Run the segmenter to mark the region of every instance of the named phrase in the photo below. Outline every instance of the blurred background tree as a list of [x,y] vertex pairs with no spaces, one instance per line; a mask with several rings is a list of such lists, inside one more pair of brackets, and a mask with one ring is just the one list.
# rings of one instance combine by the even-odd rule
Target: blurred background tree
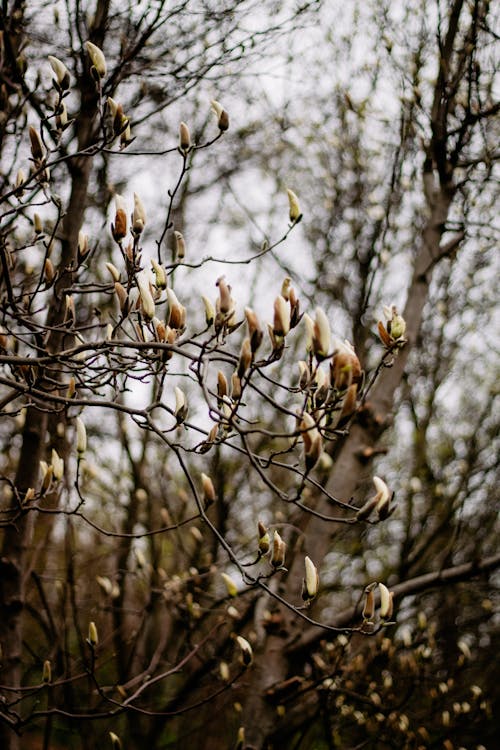
[[[2,508],[0,726],[1,747],[172,747],[188,742],[199,748],[493,747],[498,694],[492,657],[498,640],[498,526],[496,504],[498,465],[496,170],[498,153],[496,17],[486,1],[320,4],[153,2],[124,5],[98,1],[95,6],[13,2],[2,9],[1,103],[2,215]],[[336,336],[323,354],[317,340],[306,353],[305,320],[280,342],[282,319],[307,311],[319,324],[322,306]],[[365,587],[385,583],[395,595],[395,624],[386,625],[376,597],[373,617]],[[305,555],[319,568],[320,588],[305,609],[301,594]],[[373,495],[372,475],[383,476],[395,498],[360,515],[357,510]],[[358,379],[351,359],[338,366],[344,337],[353,343],[365,375]],[[255,322],[246,305],[271,324],[274,339],[257,346]],[[148,270],[151,258],[161,263],[176,300]],[[86,424],[87,448],[75,453],[77,415]],[[220,307],[215,321],[203,316],[202,294]],[[210,116],[209,101],[215,98],[231,111],[229,130],[219,108]],[[304,218],[291,200],[288,228],[286,187],[298,193]],[[132,234],[119,230],[134,206]],[[392,304],[407,321],[400,337]],[[288,545],[282,562],[279,537]]]

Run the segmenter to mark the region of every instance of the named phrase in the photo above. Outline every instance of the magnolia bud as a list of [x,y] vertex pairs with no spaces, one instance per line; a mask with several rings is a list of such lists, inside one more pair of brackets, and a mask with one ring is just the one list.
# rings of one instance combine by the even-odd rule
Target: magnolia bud
[[191,147],[191,139],[189,129],[185,122],[181,122],[179,128],[179,147],[182,153],[185,155],[188,153]]
[[217,117],[219,130],[223,132],[227,130],[229,126],[229,117],[226,111],[218,101],[212,99],[211,104],[211,108],[214,113]]
[[69,88],[70,78],[69,71],[64,63],[56,57],[49,55],[48,58],[51,67],[56,77],[57,83],[60,89],[64,91]]
[[392,615],[393,608],[392,599],[392,594],[384,584],[379,583],[380,603],[380,619],[385,620],[389,619]]
[[132,217],[132,231],[135,236],[139,236],[142,232],[146,224],[146,214],[144,206],[141,200],[138,195],[134,192],[134,209]]
[[386,483],[377,476],[373,476],[373,480],[377,493],[374,499],[376,500],[376,510],[380,520],[384,520],[389,514],[389,508],[391,496],[391,493]]
[[114,264],[108,262],[105,264],[107,269],[112,277],[114,282],[119,282],[120,280],[120,273]]
[[292,223],[297,223],[301,218],[302,214],[301,214],[299,201],[297,196],[291,189],[287,189],[287,193],[289,202],[289,218]]
[[230,597],[236,597],[238,593],[237,585],[233,579],[229,575],[225,573],[221,573],[221,576],[225,584],[228,593]]
[[286,551],[286,544],[281,537],[279,533],[275,529],[273,536],[273,544],[271,560],[271,565],[276,569],[282,568],[284,566]]
[[241,636],[237,636],[236,640],[241,650],[241,658],[242,664],[246,667],[250,665],[252,661],[253,657],[253,653],[252,648],[249,642],[245,638]]
[[186,247],[184,238],[181,232],[175,230],[174,234],[175,244],[175,261],[181,261],[184,259],[186,251]]
[[226,316],[232,310],[233,304],[230,292],[231,291],[223,276],[222,276],[217,280],[216,285],[219,289],[219,302],[220,312]]
[[33,224],[36,235],[44,233],[43,232],[43,225],[42,220],[38,213],[35,213],[33,219]]
[[94,622],[93,621],[89,623],[88,636],[88,643],[89,643],[91,647],[95,647],[98,643],[98,635],[96,626]]
[[78,236],[78,252],[81,259],[87,255],[89,251],[89,246],[88,235],[81,230],[80,229]]
[[128,295],[123,285],[119,282],[115,282],[114,287],[119,303],[120,308],[121,312],[124,317],[128,314]]
[[127,223],[126,204],[124,199],[121,195],[117,194],[115,196],[115,222],[111,226],[112,236],[116,242],[120,242],[127,235]]
[[300,423],[299,428],[302,434],[306,467],[307,472],[313,469],[320,457],[322,450],[322,438],[314,420],[310,414],[305,412]]
[[331,342],[330,326],[327,317],[322,308],[317,308],[314,324],[313,342],[313,351],[318,361],[326,358],[329,354]]
[[273,332],[276,337],[285,337],[290,329],[290,313],[289,306],[282,296],[280,295],[275,299],[274,306],[274,317]]
[[303,584],[303,591],[302,596],[304,600],[312,600],[317,594],[319,586],[319,575],[316,567],[309,557],[305,556],[305,578]]
[[51,463],[53,471],[53,476],[55,480],[61,480],[64,474],[64,460],[60,457],[55,449],[52,449],[51,458]]
[[348,341],[342,342],[338,339],[335,340],[335,348],[331,363],[331,370],[333,383],[336,389],[342,391],[347,389],[354,383],[358,383],[361,381],[362,371],[360,363],[352,345]]
[[24,193],[23,186],[26,181],[26,176],[23,169],[21,167],[17,172],[15,184],[16,195],[21,198]]
[[101,49],[88,40],[85,44],[86,49],[89,56],[92,64],[96,71],[99,77],[102,78],[106,76],[107,69],[105,57]]
[[207,297],[203,295],[202,300],[204,304],[205,312],[205,319],[207,327],[209,327],[214,323],[215,317],[215,309],[212,303]]
[[45,148],[42,141],[41,137],[39,133],[34,127],[30,126],[29,129],[29,135],[31,147],[31,151],[33,158],[36,162],[43,160],[45,153]]
[[168,318],[168,323],[173,329],[181,330],[185,327],[186,312],[185,308],[179,302],[175,293],[171,288],[167,288],[167,297],[169,309]]
[[258,547],[260,555],[266,555],[270,548],[270,537],[268,532],[264,524],[259,521],[258,524]]
[[237,373],[238,376],[241,380],[249,368],[252,362],[252,353],[250,339],[246,337],[243,341],[240,352],[240,355]]
[[260,345],[262,340],[263,334],[257,315],[252,309],[248,307],[244,310],[247,323],[252,353],[256,352]]
[[178,425],[185,421],[188,412],[188,408],[186,399],[185,395],[181,389],[177,385],[174,389],[176,402],[174,415],[175,415]]
[[228,665],[226,662],[222,661],[219,665],[219,673],[221,678],[224,682],[228,682],[230,678],[230,674]]
[[51,668],[51,664],[50,660],[45,660],[43,665],[43,669],[42,678],[43,683],[47,684],[51,682],[52,678]]
[[212,480],[209,476],[204,473],[201,474],[204,498],[205,504],[205,508],[212,504],[216,499],[216,495],[214,486]]
[[110,739],[112,744],[112,750],[122,750],[122,744],[120,739],[115,733],[110,731],[109,734]]
[[237,372],[234,372],[231,377],[231,397],[233,401],[237,401],[240,399],[242,390],[241,387],[241,380]]
[[86,429],[85,425],[83,421],[80,417],[77,417],[76,420],[77,447],[77,452],[80,457],[86,452],[87,446],[87,440]]
[[142,310],[146,318],[150,320],[155,316],[155,304],[150,288],[149,274],[144,271],[139,272],[136,277],[139,290]]

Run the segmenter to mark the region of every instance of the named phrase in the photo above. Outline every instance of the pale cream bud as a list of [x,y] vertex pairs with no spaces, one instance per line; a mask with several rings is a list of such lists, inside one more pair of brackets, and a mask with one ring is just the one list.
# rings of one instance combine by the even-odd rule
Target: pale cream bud
[[236,640],[241,650],[241,660],[244,666],[248,666],[251,664],[253,657],[253,651],[251,646],[249,642],[242,636],[237,636]]
[[180,304],[174,291],[169,287],[167,290],[167,296],[169,312],[168,313],[168,323],[172,329],[180,330],[184,328],[186,317],[186,310],[184,306]]
[[149,275],[146,271],[142,271],[137,274],[136,278],[139,290],[142,310],[146,318],[150,320],[155,316],[155,305],[153,297],[151,293]]
[[250,308],[246,307],[244,311],[247,323],[252,353],[255,353],[259,347],[261,343],[263,335],[262,329],[258,318],[255,312]]
[[59,455],[55,449],[52,449],[51,456],[51,463],[53,470],[53,475],[55,480],[61,480],[64,474],[64,461]]
[[177,231],[174,231],[175,247],[175,257],[176,261],[181,261],[184,259],[186,252],[186,247],[185,240],[181,232]]
[[188,412],[188,408],[186,398],[184,393],[177,385],[174,389],[175,395],[175,412],[174,412],[178,425],[185,421]]
[[299,221],[302,215],[301,213],[299,201],[297,196],[291,189],[287,189],[287,193],[289,202],[289,217],[291,222],[295,223]]
[[215,285],[219,288],[219,308],[221,313],[225,315],[231,312],[233,308],[233,301],[231,297],[230,288],[226,282],[224,276],[220,276]]
[[215,100],[211,100],[211,108],[217,118],[219,130],[223,132],[227,130],[229,126],[229,118],[228,114],[221,104]]
[[375,497],[376,501],[376,510],[381,520],[387,517],[388,513],[391,496],[391,493],[386,483],[382,479],[374,475],[373,480],[377,493]]
[[97,73],[100,78],[106,77],[107,69],[106,60],[104,55],[101,49],[91,42],[87,41],[84,45],[90,58],[91,62]]
[[284,566],[286,551],[286,544],[276,529],[273,535],[273,543],[271,561],[271,565],[276,569],[281,568]]
[[154,273],[155,277],[155,281],[157,289],[162,290],[167,287],[167,279],[166,272],[162,265],[157,262],[153,257],[151,263]]
[[333,383],[336,389],[342,391],[347,389],[354,383],[358,383],[361,381],[362,373],[361,365],[352,345],[347,340],[343,342],[339,339],[335,339],[334,352],[331,363],[331,370]]
[[86,428],[84,423],[80,416],[75,419],[76,424],[77,446],[77,453],[81,456],[86,452],[87,446],[87,441]]
[[50,660],[45,660],[43,666],[42,679],[43,683],[47,684],[51,682],[52,680],[51,664]]
[[107,262],[105,265],[111,276],[114,282],[119,282],[120,280],[120,273],[116,267],[113,263]]
[[211,302],[206,296],[202,295],[202,300],[204,305],[205,311],[205,318],[207,327],[210,327],[213,323],[215,319],[215,308]]
[[221,573],[221,576],[227,589],[227,593],[232,597],[236,597],[238,593],[237,585],[233,579],[229,575],[225,573]]
[[380,604],[380,616],[382,620],[390,619],[392,612],[392,598],[391,593],[385,585],[379,582]]
[[146,224],[146,214],[144,206],[141,200],[138,195],[134,192],[134,209],[132,217],[132,229],[133,233],[137,236],[141,234]]
[[102,576],[97,576],[96,581],[106,596],[110,596],[113,589],[113,585],[111,581],[108,577]]
[[229,667],[227,663],[223,661],[221,661],[219,665],[219,673],[221,678],[224,682],[228,682],[230,678],[230,674]]
[[314,332],[315,326],[314,322],[310,316],[306,313],[304,313],[303,318],[306,329],[306,340],[305,344],[306,352],[310,353],[313,351],[315,334]]
[[115,733],[110,731],[109,734],[110,739],[112,744],[112,750],[122,750],[122,744],[120,739]]
[[181,122],[179,128],[179,147],[181,152],[185,155],[188,153],[191,147],[191,140],[189,128],[185,122]]
[[274,306],[274,317],[273,332],[276,337],[285,337],[288,333],[290,329],[290,311],[289,306],[283,297],[280,295],[275,299]]
[[304,561],[305,565],[305,576],[302,595],[304,600],[311,600],[317,595],[319,586],[319,575],[316,567],[310,558],[306,556]]
[[35,212],[33,219],[33,224],[36,235],[44,233],[43,232],[43,223],[41,218],[39,214]]
[[214,486],[212,480],[209,476],[203,473],[201,475],[205,506],[206,507],[211,504],[216,500],[216,494]]
[[316,314],[314,323],[313,344],[313,348],[315,356],[319,360],[325,359],[329,355],[331,343],[331,339],[330,326],[327,317],[322,308],[316,308]]
[[88,634],[88,643],[93,647],[95,647],[98,643],[98,634],[97,629],[95,624],[92,620],[89,625]]
[[88,235],[81,230],[80,229],[78,236],[78,251],[81,258],[83,258],[89,251],[89,246]]

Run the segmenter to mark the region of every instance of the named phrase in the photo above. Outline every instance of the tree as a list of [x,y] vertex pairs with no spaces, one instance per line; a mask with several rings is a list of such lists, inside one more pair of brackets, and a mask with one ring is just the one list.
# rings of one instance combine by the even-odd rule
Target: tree
[[[77,5],[59,25],[60,46],[38,45],[22,3],[3,13],[3,160],[5,164],[1,223],[3,468],[1,611],[2,746],[16,748],[23,732],[42,737],[45,748],[61,744],[168,747],[189,736],[198,747],[345,746],[428,746],[460,736],[466,716],[471,740],[489,710],[478,685],[467,703],[463,675],[472,650],[458,631],[452,645],[440,642],[456,621],[457,583],[474,581],[461,595],[468,623],[478,619],[477,577],[482,600],[490,596],[488,577],[500,562],[494,546],[493,496],[497,463],[488,450],[496,432],[489,389],[467,402],[480,413],[472,438],[464,427],[448,431],[451,440],[470,439],[465,454],[444,449],[446,433],[435,392],[464,352],[458,334],[445,328],[462,311],[452,309],[452,283],[477,266],[474,194],[489,200],[496,144],[484,125],[499,111],[492,99],[494,67],[488,4],[479,1],[435,10],[437,42],[424,22],[411,39],[410,94],[402,98],[398,139],[389,143],[390,178],[368,188],[365,149],[370,96],[361,104],[339,89],[336,112],[347,137],[334,151],[293,127],[300,200],[283,186],[276,227],[245,254],[192,250],[192,204],[200,190],[223,190],[242,167],[230,159],[213,164],[225,148],[239,152],[243,131],[232,136],[224,104],[214,101],[212,121],[200,108],[197,86],[229,62],[247,64],[262,35],[268,46],[307,12],[278,8],[272,23],[256,25],[253,5],[140,4],[125,15],[98,1],[94,17],[86,20]],[[317,247],[303,286],[258,277],[270,300],[235,297],[241,267],[264,269],[293,241]],[[411,249],[403,315],[389,304],[375,334],[365,318],[388,286],[382,255],[406,234]],[[410,479],[393,498],[391,482],[372,475],[399,388],[396,431],[413,421],[414,435],[395,469]],[[403,628],[391,638],[395,601],[404,621],[416,621],[412,596],[443,589],[441,623],[428,625],[420,613],[418,636]],[[416,175],[421,158],[423,191],[411,232],[393,217],[407,167]],[[356,249],[332,285],[326,253],[334,230],[348,226]],[[351,316],[354,347],[331,335],[329,314],[302,300],[309,291]],[[173,175],[165,200],[141,200],[149,160],[167,164]],[[328,213],[316,197],[302,222],[301,206],[307,194],[321,196],[298,172],[303,155],[314,161],[314,183],[324,168]],[[383,550],[396,535],[397,563],[384,554],[376,577],[360,544],[363,536]],[[488,529],[482,549],[465,544],[458,508]],[[52,101],[43,74],[35,80],[25,62],[51,53]],[[253,136],[268,165],[278,159],[264,121]],[[327,574],[333,539],[345,564],[341,578]],[[175,103],[187,101],[196,126],[179,123]],[[433,84],[421,81],[431,54],[439,69]],[[141,143],[140,124],[150,123],[151,148]],[[458,467],[454,482],[441,470],[447,460]],[[385,8],[375,28],[390,27],[391,13]],[[295,279],[304,273],[301,262],[285,266]],[[364,216],[374,188],[386,190]],[[400,66],[389,36],[380,40]],[[204,292],[203,305],[194,291],[197,275]],[[212,273],[216,260],[225,262],[224,274]],[[170,144],[158,139],[165,120]],[[435,297],[449,301],[437,316]],[[442,664],[436,677],[426,660]],[[340,176],[328,196],[330,174]]]

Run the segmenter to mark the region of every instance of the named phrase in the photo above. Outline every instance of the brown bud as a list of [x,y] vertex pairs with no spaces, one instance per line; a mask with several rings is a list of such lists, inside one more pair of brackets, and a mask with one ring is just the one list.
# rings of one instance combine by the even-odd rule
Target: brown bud
[[29,129],[29,135],[31,147],[31,151],[34,161],[42,161],[45,155],[45,148],[42,141],[40,134],[34,127],[30,126]]
[[218,397],[222,399],[223,397],[228,395],[228,383],[226,377],[223,372],[219,369],[217,376],[217,391]]
[[231,291],[223,276],[222,276],[217,280],[216,285],[219,289],[219,298],[220,312],[226,316],[232,309],[233,305],[230,291]]
[[379,336],[382,342],[386,347],[390,347],[393,342],[382,321],[378,321],[377,325]]
[[255,353],[259,347],[261,343],[263,335],[262,329],[256,313],[252,309],[247,307],[245,310],[245,315],[247,323],[252,353]]
[[373,591],[371,588],[367,588],[365,592],[366,597],[363,609],[362,616],[364,621],[370,620],[373,618],[375,610],[375,600]]
[[240,352],[240,355],[237,373],[239,378],[242,379],[244,375],[250,367],[252,360],[252,353],[250,339],[246,337],[243,341]]
[[238,401],[241,396],[241,380],[237,373],[238,372],[234,372],[231,377],[231,397],[233,401]]

